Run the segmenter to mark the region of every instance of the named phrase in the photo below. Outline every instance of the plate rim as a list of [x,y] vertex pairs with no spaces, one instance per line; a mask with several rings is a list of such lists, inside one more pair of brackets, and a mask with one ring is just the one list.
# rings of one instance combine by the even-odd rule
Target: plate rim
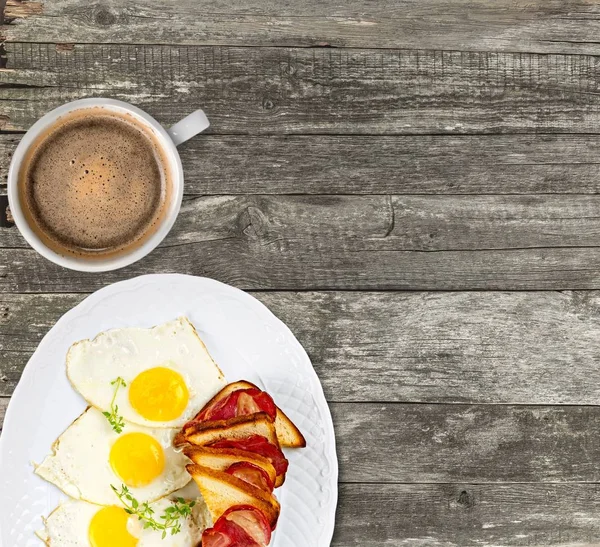
[[[288,326],[264,304],[250,293],[233,286],[211,278],[177,273],[153,273],[136,276],[107,285],[89,294],[80,302],[66,312],[53,324],[42,338],[26,363],[20,378],[11,395],[6,409],[2,429],[3,433],[15,419],[12,415],[14,406],[13,402],[15,398],[21,397],[21,392],[24,388],[31,369],[30,364],[38,354],[42,352],[53,331],[64,323],[68,323],[71,317],[100,301],[114,291],[127,290],[135,290],[140,285],[160,282],[167,279],[173,281],[180,279],[193,280],[212,285],[222,290],[232,291],[240,298],[249,302],[267,316],[288,334],[291,341],[310,365],[311,372],[309,378],[316,401],[324,410],[324,429],[331,442],[331,453],[328,459],[331,466],[331,472],[329,476],[334,479],[329,510],[331,516],[324,527],[324,538],[330,546],[335,531],[336,517],[339,494],[339,466],[336,440],[331,410],[325,396],[322,384],[306,351]],[[0,438],[0,468],[3,467],[4,455],[6,451],[5,441],[6,435],[2,434]]]

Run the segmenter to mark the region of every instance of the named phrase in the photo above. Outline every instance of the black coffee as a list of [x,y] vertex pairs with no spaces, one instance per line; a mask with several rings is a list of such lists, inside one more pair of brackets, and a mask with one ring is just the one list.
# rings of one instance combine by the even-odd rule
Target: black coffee
[[89,256],[101,256],[128,251],[152,234],[164,215],[170,196],[170,188],[164,155],[155,138],[146,127],[129,115],[120,115],[98,107],[77,111],[59,120],[30,147],[20,172],[19,182],[24,209],[30,225],[42,240],[57,252]]

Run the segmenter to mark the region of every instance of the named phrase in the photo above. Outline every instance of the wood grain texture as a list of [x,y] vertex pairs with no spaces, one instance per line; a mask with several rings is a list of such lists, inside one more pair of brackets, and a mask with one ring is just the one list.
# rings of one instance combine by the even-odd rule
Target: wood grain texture
[[[190,195],[254,194],[471,194],[600,193],[599,159],[600,155],[600,137],[595,135],[549,135],[407,136],[316,135],[268,136],[207,135],[192,139],[179,148],[184,168],[186,193]],[[2,191],[10,160],[22,135],[0,134],[0,192]]]
[[326,241],[319,248],[315,242],[290,242],[275,240],[265,243],[224,243],[218,239],[199,243],[161,247],[133,266],[99,276],[79,272],[65,271],[44,259],[31,249],[0,249],[0,292],[89,292],[113,282],[144,274],[173,272],[214,278],[245,290],[433,290],[469,291],[474,290],[593,290],[600,288],[600,248],[555,248],[461,251],[352,251],[353,242],[334,248]]
[[600,333],[600,296],[597,292],[473,293],[382,293],[260,293],[255,295],[289,326],[307,350],[325,387],[327,398],[334,401],[398,401],[561,404],[597,404],[600,399],[598,362]]
[[245,289],[300,290],[342,289],[363,290],[474,290],[599,289],[600,247],[596,247],[600,230],[598,196],[381,196],[211,196],[186,199],[174,229],[159,248],[135,265],[100,276],[64,270],[47,261],[28,248],[15,227],[0,227],[0,290],[19,292],[90,292],[108,283],[143,273],[176,271],[216,278]]
[[529,1],[497,0],[387,0],[376,2],[357,0],[345,2],[306,0],[299,2],[256,2],[244,0],[235,3],[211,0],[184,0],[159,4],[150,0],[137,0],[135,4],[106,0],[91,3],[85,0],[57,0],[51,1],[9,0],[4,17],[9,23],[1,30],[10,41],[149,43],[160,44],[165,43],[260,46],[271,45],[393,48],[397,47],[478,50],[483,49],[526,52],[597,53],[600,10],[596,3],[583,0],[537,0]]
[[346,482],[377,483],[394,482],[409,483],[480,482],[598,482],[600,478],[600,442],[596,431],[600,418],[600,406],[558,407],[487,405],[336,403],[331,405],[336,432],[341,481]]
[[395,483],[524,483],[528,482],[547,483],[565,482],[598,483],[600,476],[600,444],[597,433],[600,414],[600,407],[547,407],[543,406],[410,404],[331,403],[340,463],[340,482],[345,483],[378,484]]
[[[297,252],[314,261],[328,250],[349,261],[368,253],[377,260],[378,253],[411,251],[422,252],[461,251],[596,247],[600,240],[600,195],[487,196],[295,196],[253,195],[249,196],[218,196],[186,198],[176,225],[163,244],[163,248],[184,245],[201,245],[219,241],[222,254],[229,257],[233,250],[244,249],[246,254],[277,253],[282,259]],[[0,228],[0,248],[30,248],[15,226]]]
[[[348,402],[361,401],[398,402],[495,403],[596,405],[600,399],[600,371],[598,365],[600,350],[600,292],[468,293],[260,293],[252,293],[285,322],[307,350],[322,382],[329,401]],[[11,394],[25,364],[41,339],[59,317],[83,299],[84,295],[74,294],[21,295],[0,293],[0,379],[0,397]]]
[[[1,431],[6,409],[8,405],[9,398],[5,397],[0,397],[0,431]],[[3,381],[1,377],[0,378],[0,382]]]
[[78,44],[73,49],[57,51],[54,44],[6,43],[6,69],[0,72],[0,96],[3,106],[1,130],[24,130],[48,110],[70,100],[92,96],[109,96],[137,104],[165,124],[172,124],[199,106],[205,109],[212,122],[212,133],[271,134],[399,134],[598,133],[600,125],[600,63],[595,56],[554,55],[418,50],[357,50],[124,45]]
[[472,547],[491,546],[540,547],[553,546],[572,547],[597,546],[600,542],[600,522],[597,514],[600,504],[600,488],[593,484],[501,484],[460,484],[380,485],[344,484],[340,485],[340,500],[336,532],[332,546],[339,547],[357,546],[364,547]]

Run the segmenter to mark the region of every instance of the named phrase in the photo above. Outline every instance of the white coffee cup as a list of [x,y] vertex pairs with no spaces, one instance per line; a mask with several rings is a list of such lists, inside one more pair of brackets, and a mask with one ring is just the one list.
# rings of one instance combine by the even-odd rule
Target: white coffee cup
[[[91,272],[109,271],[130,265],[150,253],[165,237],[171,229],[180,210],[183,196],[184,179],[183,170],[177,146],[209,127],[209,121],[202,110],[197,110],[166,130],[151,116],[137,107],[121,101],[102,98],[89,98],[67,103],[46,114],[35,123],[23,137],[14,154],[8,172],[8,197],[10,209],[16,225],[29,244],[40,254],[49,260],[61,266],[75,270]],[[60,118],[77,110],[99,107],[121,114],[129,114],[146,127],[162,148],[167,162],[168,179],[172,185],[171,199],[160,225],[154,233],[130,251],[104,259],[62,255],[54,251],[44,244],[28,223],[24,214],[18,187],[19,172],[27,151],[39,135],[51,126]]]

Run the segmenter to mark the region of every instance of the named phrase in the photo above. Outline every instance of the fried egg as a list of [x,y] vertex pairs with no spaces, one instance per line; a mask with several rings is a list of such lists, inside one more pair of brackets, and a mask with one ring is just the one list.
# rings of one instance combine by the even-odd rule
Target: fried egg
[[[114,404],[125,420],[150,427],[180,427],[190,420],[201,407],[225,385],[223,374],[213,360],[192,324],[184,317],[150,329],[136,328],[113,329],[102,333],[92,340],[84,340],[73,345],[67,354],[67,374],[74,388],[92,405],[104,411],[109,411]],[[121,388],[114,383],[119,377],[125,381]]]
[[187,461],[184,455],[173,448],[172,443],[176,430],[161,428],[149,428],[125,422],[122,434],[116,433],[104,414],[95,408],[89,408],[54,442],[52,455],[47,456],[35,470],[36,474],[53,484],[73,498],[104,505],[109,505],[119,502],[111,485],[118,489],[125,485],[129,488],[133,496],[140,502],[153,501],[172,493],[187,484],[190,478],[185,468]]
[[[144,522],[126,512],[123,506],[100,506],[81,501],[68,500],[62,504],[45,519],[45,530],[38,534],[50,547],[188,547],[200,544],[202,532],[210,523],[207,519],[206,511],[201,501],[192,510],[192,514],[188,517],[180,519],[181,530],[173,536],[168,530],[166,537],[162,540],[162,531],[144,528]],[[155,520],[161,522],[160,516],[172,505],[171,500],[163,499],[150,504]]]

